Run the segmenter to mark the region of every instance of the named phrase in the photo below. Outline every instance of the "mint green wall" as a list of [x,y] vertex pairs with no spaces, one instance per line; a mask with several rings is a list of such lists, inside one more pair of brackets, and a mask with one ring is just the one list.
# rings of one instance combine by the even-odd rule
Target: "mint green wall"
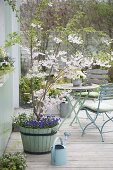
[[[0,87],[0,156],[2,155],[5,150],[8,141],[11,134],[12,129],[12,125],[13,109],[13,73],[10,73],[8,79],[2,87]],[[12,12],[9,6],[4,4],[4,2],[5,1],[1,0],[0,4],[0,8],[5,10],[2,11],[2,16],[0,16],[1,20],[0,21],[1,21],[0,25],[2,25],[2,30],[3,30],[0,34],[4,34],[4,36],[0,40],[3,45],[4,40],[7,39],[7,35],[12,31]],[[9,49],[9,53],[11,57],[12,54],[12,49]]]
[[[4,13],[5,17],[5,39],[8,39],[8,37],[7,37],[10,32],[11,34],[12,30],[12,12],[11,7],[7,4],[5,2],[5,15]],[[9,50],[8,48],[8,51],[11,57],[12,55],[12,46]]]
[[0,87],[0,155],[2,155],[2,153],[3,153],[5,149],[9,138],[11,133],[12,127],[12,118],[13,108],[13,104],[12,100],[13,102],[12,86],[13,88],[12,84],[13,80],[12,82],[12,74],[10,74],[8,79],[2,87]]
[[[14,111],[14,107],[18,107],[19,105],[19,47],[20,46],[16,45],[9,49],[8,48],[9,55],[14,59],[14,63],[15,69],[14,67],[14,72],[10,74],[9,78],[6,82],[1,88],[0,86],[0,156],[2,155],[5,150],[8,141],[11,134],[12,128],[12,119]],[[0,0],[0,30],[1,28],[0,35],[0,46],[4,44],[5,39],[7,39],[7,35],[12,32],[16,31],[17,33],[19,30],[19,25],[15,16],[15,15],[14,11],[13,13],[10,6],[6,3],[4,3],[4,0]],[[17,6],[19,9],[19,6],[20,0],[18,0]]]

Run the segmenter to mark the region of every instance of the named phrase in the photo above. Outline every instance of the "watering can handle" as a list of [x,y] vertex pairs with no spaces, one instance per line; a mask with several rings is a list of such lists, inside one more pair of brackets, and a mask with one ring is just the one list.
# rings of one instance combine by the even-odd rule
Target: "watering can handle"
[[55,145],[58,140],[60,140],[61,144],[62,145],[63,145],[63,141],[61,137],[57,137],[54,142],[53,145],[53,149],[55,149]]

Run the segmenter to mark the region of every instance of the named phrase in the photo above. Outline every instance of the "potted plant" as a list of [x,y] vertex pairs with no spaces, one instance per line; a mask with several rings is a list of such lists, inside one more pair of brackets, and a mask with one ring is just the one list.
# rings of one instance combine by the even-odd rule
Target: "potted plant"
[[[33,111],[30,115],[23,114],[17,117],[16,122],[20,128],[20,131],[25,152],[37,154],[46,153],[50,152],[50,148],[53,143],[54,138],[57,131],[57,127],[59,123],[60,119],[47,114],[47,110],[52,106],[59,102],[59,97],[54,97],[47,94],[55,84],[65,73],[68,75],[68,68],[72,66],[75,68],[75,62],[78,68],[78,64],[76,60],[74,60],[78,57],[78,53],[70,56],[69,58],[66,51],[62,51],[64,43],[62,43],[64,38],[60,38],[61,34],[57,32],[58,30],[56,26],[56,30],[50,29],[45,30],[45,26],[44,26],[42,17],[44,12],[47,8],[51,8],[48,6],[48,2],[44,3],[46,1],[42,1],[38,4],[37,11],[40,11],[32,14],[30,22],[27,21],[28,29],[23,31],[24,39],[24,46],[26,43],[27,47],[24,48],[30,56],[31,61],[30,65],[30,69],[27,76],[30,80],[31,99],[32,103]],[[44,79],[43,88],[37,91],[34,90],[33,85],[33,77],[40,77]],[[44,40],[46,37],[48,41],[44,44]],[[76,39],[76,36],[70,38],[74,39]],[[83,55],[79,55],[79,58],[83,57]],[[67,40],[68,35],[64,36]],[[70,39],[69,42],[73,43]],[[60,66],[64,63],[63,67]],[[51,47],[50,41],[52,45]]]
[[4,48],[2,47],[0,47],[0,83],[3,83],[4,84],[8,77],[8,74],[6,74],[10,72],[13,71],[13,62],[11,58],[9,57],[8,56]]
[[[60,119],[51,115],[47,115],[47,110],[52,107],[61,102],[59,98],[59,96],[55,97],[54,98],[53,91],[51,94],[51,89],[54,87],[56,82],[66,73],[66,68],[68,71],[68,67],[70,67],[75,63],[72,56],[71,62],[69,65],[68,59],[64,59],[67,57],[65,52],[59,51],[59,48],[62,41],[60,38],[55,37],[53,40],[55,45],[54,44],[54,49],[46,51],[45,53],[39,52],[40,51],[37,52],[35,47],[32,47],[36,45],[37,45],[37,41],[36,36],[34,31],[37,27],[33,22],[31,25],[31,29],[30,36],[32,44],[30,44],[30,48],[26,49],[29,51],[31,58],[31,66],[27,76],[30,80],[31,98],[32,103],[33,111],[30,115],[23,114],[17,117],[16,121],[15,121],[18,126],[19,126],[23,144],[24,150],[25,152],[33,154],[42,154],[50,152],[50,149],[53,144],[53,143]],[[34,76],[40,77],[44,80],[42,89],[35,91],[33,87],[33,77],[36,77]],[[60,62],[65,60],[66,62],[67,60],[65,68],[61,68]],[[41,26],[37,25],[39,29]]]
[[59,123],[60,119],[55,117],[56,116],[46,115],[40,114],[40,115],[39,119],[38,119],[31,115],[26,115],[25,113],[18,115],[18,118],[15,118],[15,123],[19,126],[22,140],[24,149],[24,152],[34,154],[42,154],[50,152],[51,147],[54,141],[56,133],[57,133],[57,127]]
[[12,153],[8,153],[4,154],[1,158],[0,156],[0,170],[25,170],[27,166],[25,158],[23,154],[18,152],[16,153],[14,153],[10,154]]
[[14,63],[13,59],[9,56],[8,51],[10,47],[18,43],[20,43],[21,39],[20,41],[20,36],[17,34],[19,33],[13,32],[11,33],[6,37],[9,38],[5,41],[4,45],[0,46],[0,83],[3,84],[4,84],[7,79],[8,79],[9,75],[8,73],[12,72],[14,70],[14,66],[13,63]]
[[87,78],[86,77],[86,75],[80,70],[75,70],[77,71],[73,72],[72,79],[73,86],[80,86],[82,83],[83,79]]

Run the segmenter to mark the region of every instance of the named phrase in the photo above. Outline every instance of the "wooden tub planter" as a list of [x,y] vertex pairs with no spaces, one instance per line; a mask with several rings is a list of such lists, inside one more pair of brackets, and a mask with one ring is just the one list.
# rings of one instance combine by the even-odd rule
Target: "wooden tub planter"
[[24,151],[25,153],[34,154],[42,154],[49,153],[51,150],[51,146],[52,146],[56,136],[57,130],[57,126],[56,126],[52,128],[48,128],[40,129],[41,128],[36,129],[21,127],[20,126],[20,131],[23,145]]

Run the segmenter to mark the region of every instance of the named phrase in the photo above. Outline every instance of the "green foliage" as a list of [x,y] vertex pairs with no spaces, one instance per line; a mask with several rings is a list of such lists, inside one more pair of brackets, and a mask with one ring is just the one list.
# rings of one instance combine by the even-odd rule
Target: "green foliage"
[[5,2],[11,7],[12,11],[16,13],[16,17],[18,18],[18,21],[20,21],[20,16],[19,11],[16,6],[16,1],[10,0],[4,0],[4,2]]
[[96,59],[97,59],[103,62],[108,61],[110,62],[111,58],[111,55],[109,53],[102,51],[101,51],[97,54],[93,55],[93,58]]
[[14,154],[8,153],[4,154],[0,159],[0,170],[25,170],[27,166],[26,161],[24,155],[20,154],[22,153],[16,152],[18,153],[12,153]]
[[58,95],[60,95],[61,91],[57,89],[50,89],[49,92],[49,96],[56,97]]
[[1,56],[0,59],[0,75],[6,74],[7,73],[13,71],[14,67],[13,69],[13,62],[11,58],[10,60],[10,58],[6,56],[6,57]]
[[71,83],[71,79],[67,78],[68,77],[64,77],[56,82],[58,83],[56,84],[60,84]]
[[14,61],[8,56],[7,51],[6,49],[16,44],[17,42],[18,44],[21,40],[21,39],[18,33],[16,32],[12,32],[14,33],[10,33],[8,36],[8,39],[6,40],[4,45],[2,46],[0,46],[0,75],[2,75],[8,72],[13,71],[13,65]]
[[42,84],[42,78],[34,77],[33,78],[33,90],[39,90],[41,88]]
[[30,80],[28,78],[24,77],[23,76],[20,80],[19,89],[20,95],[20,99],[23,104],[25,104],[29,101],[31,96],[30,93]]
[[14,117],[13,123],[17,126],[19,127],[19,126],[23,127],[25,123],[26,122],[32,119],[33,118],[32,115],[28,116],[27,117],[26,113],[21,113],[23,114],[19,114],[18,117]]
[[96,32],[96,30],[92,27],[87,27],[83,29],[85,32],[89,33]]
[[[20,80],[19,90],[20,92],[20,99],[23,104],[26,104],[31,98],[31,80],[26,77],[23,76]],[[33,77],[33,90],[36,91],[34,90],[39,90],[41,87],[42,83],[42,79],[37,77]]]
[[10,33],[8,36],[8,38],[5,42],[5,46],[6,48],[14,45],[21,42],[21,38],[19,34],[16,32],[12,32],[14,33]]
[[99,3],[97,7],[98,12],[100,16],[105,17],[109,18],[107,17],[113,17],[113,6],[110,4],[108,4],[104,2],[103,3]]
[[16,9],[16,4],[12,1],[14,0],[4,0],[4,2],[7,2],[11,7],[14,12]]
[[0,67],[0,75],[6,74],[13,71],[14,70],[13,67],[9,66],[3,66],[5,67]]

